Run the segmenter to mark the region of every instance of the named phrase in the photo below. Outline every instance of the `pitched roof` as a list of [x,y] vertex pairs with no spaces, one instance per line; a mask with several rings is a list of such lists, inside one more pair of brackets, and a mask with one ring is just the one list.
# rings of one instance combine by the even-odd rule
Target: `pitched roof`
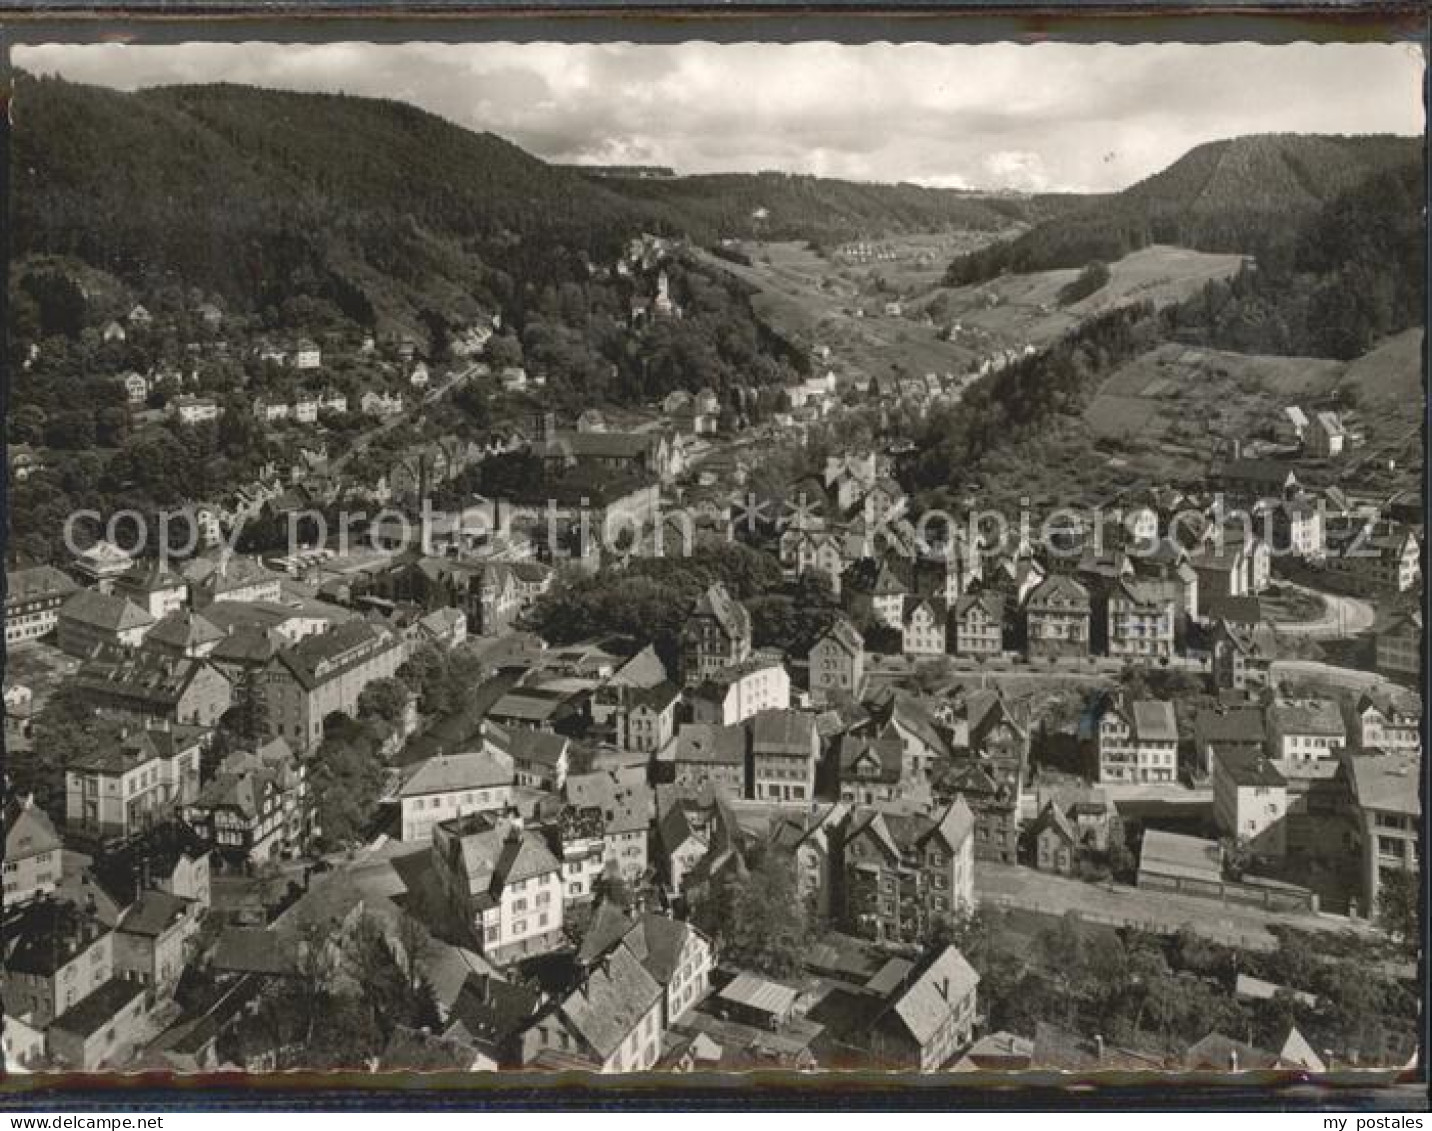
[[381,646],[397,646],[391,635],[374,627],[365,620],[356,619],[339,625],[325,632],[308,636],[295,645],[280,652],[278,659],[307,691],[339,677],[370,658]]
[[1179,738],[1173,704],[1162,700],[1137,700],[1132,703],[1132,720],[1134,736],[1141,741],[1177,742]]
[[1203,603],[1203,611],[1209,620],[1223,620],[1238,624],[1250,625],[1262,623],[1264,619],[1260,598],[1254,596],[1240,596],[1212,595]]
[[583,965],[589,965],[601,956],[618,945],[635,927],[635,921],[625,909],[609,900],[604,900],[597,905],[577,952],[577,961]]
[[1037,836],[1047,829],[1054,829],[1066,843],[1072,846],[1078,844],[1078,834],[1070,823],[1067,816],[1058,804],[1051,800],[1045,806],[1038,816],[1032,830],[1032,835]]
[[6,572],[6,591],[5,602],[8,606],[48,596],[65,595],[76,592],[79,588],[78,584],[66,574],[53,566],[40,565]]
[[837,615],[833,619],[829,628],[816,642],[818,644],[828,640],[838,645],[841,649],[849,654],[856,655],[864,650],[864,638],[854,624],[845,615]]
[[790,709],[768,708],[756,713],[751,720],[753,752],[757,754],[791,755],[809,758],[815,756],[818,749],[813,715]]
[[689,939],[695,932],[695,928],[688,923],[649,910],[642,915],[624,941],[652,977],[663,987],[667,986],[675,975],[683,952]]
[[1161,874],[1176,875],[1203,880],[1221,877],[1222,855],[1218,842],[1152,828],[1146,830],[1143,838],[1139,867],[1140,873],[1147,869]]
[[668,681],[668,674],[653,645],[648,645],[629,659],[616,670],[608,682],[608,686],[640,688],[653,688]]
[[1220,471],[1219,477],[1224,479],[1283,485],[1293,473],[1293,468],[1287,463],[1266,460],[1248,459],[1236,459],[1225,464]]
[[187,651],[209,643],[224,640],[226,634],[202,615],[189,610],[177,610],[160,619],[145,637],[146,645],[160,644]]
[[505,981],[493,974],[472,972],[468,974],[451,1006],[449,1021],[460,1024],[472,1038],[490,1047],[503,1045],[527,1027],[537,1012],[543,999],[540,993],[526,986]]
[[1200,747],[1212,743],[1263,744],[1266,740],[1265,712],[1260,707],[1225,709],[1201,708],[1195,716],[1194,731]]
[[567,737],[520,726],[505,727],[486,719],[482,725],[482,735],[498,749],[505,751],[516,761],[556,768],[572,743]]
[[719,581],[711,585],[698,596],[690,613],[691,617],[711,617],[717,621],[728,636],[735,638],[748,636],[751,631],[750,615],[743,605],[734,599]]
[[1055,573],[1048,576],[1031,591],[1027,599],[1027,604],[1031,606],[1059,601],[1074,605],[1087,607],[1089,603],[1089,593],[1085,586],[1068,574]]
[[10,801],[5,805],[5,859],[14,860],[62,848],[62,841],[47,814],[30,800]]
[[213,661],[248,666],[264,665],[288,643],[276,630],[253,626],[247,626],[230,630],[208,655]]
[[114,578],[114,583],[117,587],[138,592],[153,592],[165,589],[183,588],[186,583],[183,578],[166,567],[161,560],[152,558],[137,560],[126,570]]
[[187,917],[191,901],[160,890],[149,889],[141,892],[119,921],[118,930],[125,933],[158,938]]
[[152,625],[155,619],[146,611],[124,597],[101,593],[96,590],[83,589],[76,592],[60,607],[58,615],[63,619],[75,621],[109,632],[121,632]]
[[717,993],[717,997],[751,1009],[771,1014],[782,1015],[790,1011],[799,995],[795,989],[747,971],[742,971]]
[[737,725],[728,726],[705,723],[683,723],[678,730],[673,751],[673,760],[678,763],[744,765],[747,733],[744,727]]
[[443,822],[437,828],[456,838],[469,885],[474,892],[486,892],[495,896],[510,884],[559,871],[561,866],[549,850],[541,837],[517,823],[494,818],[487,814],[477,813]]
[[1260,752],[1250,751],[1243,747],[1236,747],[1221,749],[1215,744],[1212,748],[1215,753],[1215,772],[1224,774],[1238,786],[1266,788],[1286,787],[1287,781],[1281,772]]
[[836,747],[841,782],[873,780],[868,776],[855,773],[856,768],[864,761],[877,766],[879,771],[874,779],[884,784],[895,784],[901,780],[903,769],[903,747],[897,735],[879,738],[867,735],[844,734],[838,739]]
[[220,934],[210,963],[215,970],[233,973],[254,973],[272,975],[284,975],[296,972],[298,962],[299,938],[288,931],[258,928],[228,927]]
[[145,988],[141,983],[120,977],[112,977],[53,1020],[50,1028],[85,1037],[93,1035],[144,992]]
[[1346,732],[1341,710],[1337,702],[1329,699],[1311,699],[1294,702],[1275,703],[1268,711],[1270,731],[1281,734],[1306,734],[1345,737]]
[[980,978],[957,948],[949,944],[937,957],[891,1004],[890,1009],[918,1044],[925,1045],[946,1024],[951,1013],[959,1008],[966,997],[974,992]]
[[1362,808],[1417,817],[1421,814],[1419,792],[1421,761],[1419,754],[1390,753],[1382,755],[1349,755],[1345,762],[1357,802]]
[[618,1049],[661,997],[662,988],[625,945],[618,945],[560,1005],[561,1015],[580,1038],[604,1061]]
[[1003,619],[1004,611],[1004,602],[998,594],[986,591],[975,594],[966,594],[957,599],[953,607],[954,616],[958,619],[964,619],[971,611],[979,610],[992,620],[999,621]]
[[84,662],[74,677],[75,687],[104,697],[115,696],[128,700],[142,702],[161,709],[171,708],[179,701],[194,678],[210,665],[205,659],[189,657],[176,658],[142,651],[137,654],[116,659],[92,659]]
[[398,792],[400,799],[511,785],[514,779],[512,762],[510,758],[484,751],[446,755],[440,754],[417,764],[406,776]]

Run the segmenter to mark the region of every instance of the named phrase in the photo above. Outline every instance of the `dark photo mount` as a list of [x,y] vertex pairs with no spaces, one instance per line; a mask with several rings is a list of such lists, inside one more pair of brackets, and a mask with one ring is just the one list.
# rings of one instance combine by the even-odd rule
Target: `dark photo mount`
[[1129,1108],[1425,1108],[1422,665],[1426,280],[1425,15],[1416,5],[1226,4],[1215,17],[1161,4],[164,4],[0,4],[10,72],[6,157],[6,1041],[8,1109],[1006,1109]]

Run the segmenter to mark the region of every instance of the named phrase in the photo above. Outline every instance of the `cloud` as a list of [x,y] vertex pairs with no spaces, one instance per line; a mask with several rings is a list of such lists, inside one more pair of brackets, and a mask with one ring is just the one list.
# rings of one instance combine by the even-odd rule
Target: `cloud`
[[1049,188],[1049,179],[1042,160],[1038,154],[1030,151],[998,151],[985,158],[983,164],[992,181],[992,186],[1030,191],[1042,191]]
[[125,89],[164,84],[221,81],[402,99],[472,129],[496,132],[547,160],[659,163],[687,172],[786,170],[866,180],[906,180],[925,184],[1103,191],[1117,189],[1160,170],[1199,142],[1256,132],[1421,133],[1422,55],[1406,46],[1382,44],[1073,45],[793,44],[354,44],[16,45],[13,60],[24,69]]

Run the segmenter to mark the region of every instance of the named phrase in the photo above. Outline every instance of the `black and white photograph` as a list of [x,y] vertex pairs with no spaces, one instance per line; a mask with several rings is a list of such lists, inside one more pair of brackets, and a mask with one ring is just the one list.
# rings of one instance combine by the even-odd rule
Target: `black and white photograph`
[[5,556],[3,1050],[8,1086],[103,1073],[264,1075],[325,1072],[480,1082],[500,1074],[637,1077],[657,1091],[716,1074],[922,1073],[951,1086],[1025,1075],[1412,1080],[1422,1034],[1425,178],[1422,42],[791,42],[491,40],[475,24],[468,40],[53,41],[20,35],[10,44]]

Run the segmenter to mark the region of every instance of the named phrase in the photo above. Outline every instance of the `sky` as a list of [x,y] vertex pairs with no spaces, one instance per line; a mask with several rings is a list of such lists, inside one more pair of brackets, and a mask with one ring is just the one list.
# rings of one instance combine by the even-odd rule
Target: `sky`
[[940,187],[1086,191],[1116,191],[1165,167],[1198,143],[1250,133],[1422,133],[1423,58],[1407,44],[1036,45],[815,44],[687,43],[672,45],[530,43],[41,45],[14,48],[13,62],[26,70],[124,89],[179,83],[225,81],[304,91],[338,91],[407,101],[468,128],[495,133],[552,162],[665,164],[683,173],[778,170],[869,181],[907,181]]

